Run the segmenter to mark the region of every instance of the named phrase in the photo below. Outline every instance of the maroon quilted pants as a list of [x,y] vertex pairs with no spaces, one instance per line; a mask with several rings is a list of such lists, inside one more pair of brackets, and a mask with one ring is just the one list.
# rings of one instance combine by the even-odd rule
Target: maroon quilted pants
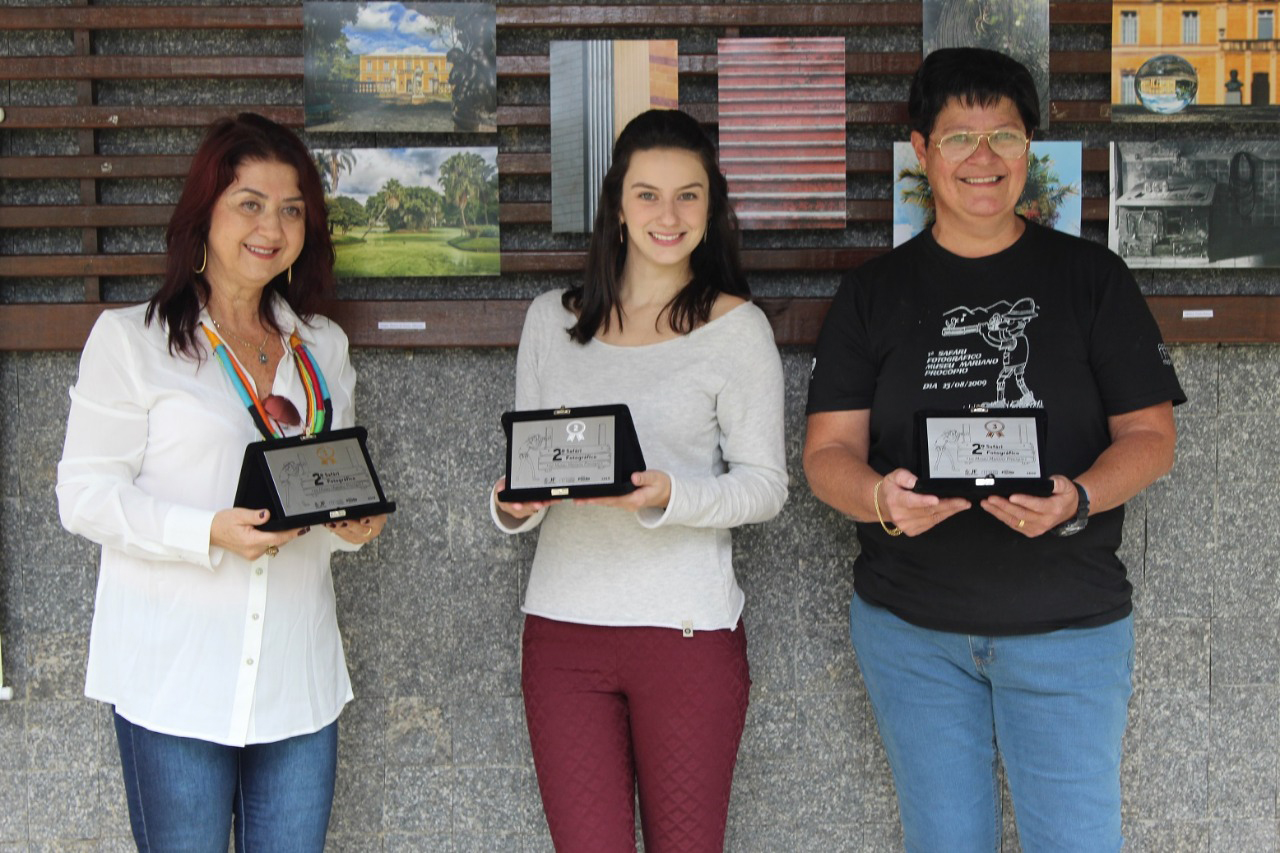
[[635,850],[635,792],[638,785],[645,853],[720,853],[723,847],[733,769],[745,719],[750,685],[744,629],[740,621],[735,630],[697,631],[690,637],[670,628],[590,626],[526,616],[523,638],[523,693],[535,767],[551,835],[558,853],[628,853]]

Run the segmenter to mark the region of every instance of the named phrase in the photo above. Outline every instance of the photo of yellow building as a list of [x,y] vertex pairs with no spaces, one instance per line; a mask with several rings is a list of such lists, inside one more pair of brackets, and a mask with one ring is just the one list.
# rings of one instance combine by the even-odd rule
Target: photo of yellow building
[[413,101],[435,95],[447,96],[450,92],[448,80],[449,64],[445,54],[401,54],[397,55],[365,55],[359,57],[358,90],[389,97],[403,97]]
[[[1276,19],[1280,2],[1253,2],[1246,0],[1125,0],[1113,3],[1111,115],[1114,121],[1274,121],[1280,118],[1280,60],[1280,43],[1276,36]],[[1134,82],[1144,62],[1161,55],[1174,55],[1188,62],[1197,75],[1197,89],[1188,107],[1171,115],[1158,115],[1142,107]],[[1149,93],[1171,85],[1167,79],[1147,83]]]

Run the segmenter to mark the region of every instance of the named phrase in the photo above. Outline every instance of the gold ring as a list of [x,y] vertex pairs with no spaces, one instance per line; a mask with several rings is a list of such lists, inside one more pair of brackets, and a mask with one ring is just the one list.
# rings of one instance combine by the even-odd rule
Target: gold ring
[[1017,526],[1020,530],[1021,529],[1025,527],[1025,519],[1020,519]]
[[277,556],[279,552],[279,548],[274,545],[268,546],[265,552],[268,556],[273,557]]
[[373,531],[372,530],[371,526],[365,528],[363,535],[365,538],[371,537]]

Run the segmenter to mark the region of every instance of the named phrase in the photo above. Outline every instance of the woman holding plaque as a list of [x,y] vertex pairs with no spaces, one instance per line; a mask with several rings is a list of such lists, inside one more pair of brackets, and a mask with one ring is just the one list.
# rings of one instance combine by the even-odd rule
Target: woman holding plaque
[[[933,51],[914,76],[909,101],[911,141],[932,190],[936,221],[913,240],[850,273],[835,298],[818,340],[809,393],[805,469],[817,497],[860,523],[850,624],[853,644],[895,779],[906,847],[909,851],[998,850],[1002,826],[996,754],[1005,768],[1022,845],[1025,850],[1115,851],[1121,849],[1120,762],[1133,660],[1131,588],[1119,557],[1124,503],[1170,469],[1176,443],[1172,407],[1185,399],[1154,321],[1126,265],[1104,247],[1033,224],[1014,213],[1027,177],[1029,140],[1039,123],[1037,92],[1026,68],[999,53],[966,47]],[[1006,422],[1034,423],[1038,411],[1048,423],[1035,455],[1043,496],[998,489],[1009,459],[1024,457],[1035,427],[1019,435]],[[967,495],[939,497],[916,487],[954,471],[978,472]],[[927,432],[953,413],[979,426]],[[984,461],[988,450],[1006,461],[995,467]]]
[[648,469],[632,475],[630,494],[561,502],[499,503],[500,480],[491,499],[495,521],[507,533],[542,527],[524,601],[523,690],[533,755],[550,831],[557,851],[634,851],[637,788],[646,851],[722,851],[732,777],[750,689],[742,611],[744,598],[733,574],[729,528],[775,517],[786,499],[782,370],[769,323],[750,298],[737,253],[736,225],[713,145],[694,119],[681,112],[652,110],[630,121],[617,140],[603,185],[582,285],[535,298],[526,317],[517,359],[516,404],[522,410],[624,403],[629,407]]
[[224,851],[234,822],[237,850],[321,851],[333,798],[337,716],[352,695],[338,631],[329,562],[333,550],[352,550],[380,535],[385,516],[370,517],[312,530],[261,531],[271,512],[260,507],[231,507],[247,444],[276,436],[314,434],[353,424],[354,376],[343,331],[315,311],[333,283],[333,259],[321,182],[307,150],[290,131],[258,115],[248,113],[214,123],[196,153],[167,232],[168,264],[162,286],[147,304],[103,312],[85,344],[72,402],[56,492],[63,525],[103,547],[89,652],[85,695],[112,704],[133,831],[139,850]]

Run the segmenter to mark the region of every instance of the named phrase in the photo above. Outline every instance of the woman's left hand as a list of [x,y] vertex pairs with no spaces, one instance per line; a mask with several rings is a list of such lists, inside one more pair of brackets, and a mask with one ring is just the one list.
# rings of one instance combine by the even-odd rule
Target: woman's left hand
[[356,520],[352,519],[336,522],[328,522],[325,526],[341,538],[351,544],[363,544],[376,538],[381,532],[388,518],[387,514],[380,514]]
[[1053,491],[1050,496],[1040,497],[1018,494],[1009,497],[991,496],[984,499],[981,503],[982,508],[1003,522],[1015,531],[1030,538],[1040,536],[1062,523],[1075,517],[1078,503],[1078,494],[1071,480],[1062,475],[1052,475]]
[[574,499],[574,504],[585,505],[597,505],[625,509],[633,512],[643,508],[665,508],[670,500],[671,492],[671,478],[663,471],[651,469],[632,473],[631,482],[637,489],[627,494],[618,496]]

